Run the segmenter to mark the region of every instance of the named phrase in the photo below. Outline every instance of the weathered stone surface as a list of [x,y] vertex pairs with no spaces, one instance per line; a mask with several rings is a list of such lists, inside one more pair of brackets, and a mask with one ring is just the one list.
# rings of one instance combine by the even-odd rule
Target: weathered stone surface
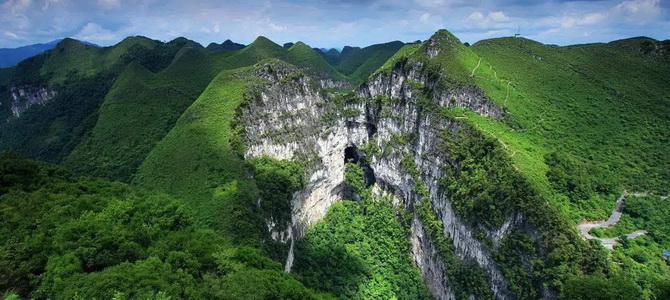
[[[246,136],[246,157],[270,156],[279,159],[310,159],[315,162],[309,171],[309,179],[305,188],[294,195],[292,221],[287,232],[273,232],[274,238],[291,244],[285,269],[290,272],[293,261],[293,245],[295,240],[303,237],[307,229],[323,218],[331,205],[343,196],[344,171],[345,163],[344,154],[347,147],[363,148],[367,143],[374,143],[383,153],[365,158],[374,172],[376,192],[394,195],[394,204],[411,210],[421,197],[415,190],[414,178],[400,163],[407,155],[414,160],[422,181],[428,189],[435,212],[444,224],[443,233],[453,240],[456,255],[461,259],[473,261],[489,274],[488,282],[497,300],[508,297],[507,282],[491,255],[474,235],[474,231],[455,212],[447,196],[440,189],[438,180],[448,175],[446,166],[454,162],[447,157],[443,157],[437,150],[443,142],[440,133],[458,131],[462,125],[455,120],[447,118],[436,118],[418,106],[418,92],[415,88],[417,82],[433,90],[434,101],[440,105],[466,107],[480,114],[496,118],[502,116],[503,111],[474,86],[464,86],[454,89],[442,89],[421,74],[421,63],[408,61],[408,65],[395,68],[390,72],[380,73],[357,89],[357,95],[368,100],[338,105],[309,79],[302,76],[283,75],[263,76],[273,80],[244,109]],[[438,299],[454,299],[455,297],[442,261],[419,219],[415,217],[412,223],[412,254],[421,270],[432,294]],[[495,230],[483,230],[496,246],[511,229],[523,222],[522,215],[510,215],[507,223]],[[397,136],[414,136],[414,141],[401,144],[390,143]],[[384,103],[369,100],[380,95],[392,100]],[[355,112],[344,115],[344,111]]]
[[11,87],[10,90],[12,100],[11,107],[12,115],[15,117],[19,117],[26,110],[32,106],[37,105],[44,105],[51,100],[57,95],[56,91],[46,88],[29,86],[26,85],[20,86]]

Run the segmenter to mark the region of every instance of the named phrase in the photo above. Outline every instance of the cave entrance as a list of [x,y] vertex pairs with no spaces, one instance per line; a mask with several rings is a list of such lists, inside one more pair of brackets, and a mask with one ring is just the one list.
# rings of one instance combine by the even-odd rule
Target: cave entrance
[[364,173],[364,177],[367,188],[368,187],[376,183],[376,179],[375,176],[374,171],[369,165],[367,161],[364,153],[359,150],[354,146],[349,147],[345,148],[344,155],[344,160],[345,164],[350,162],[360,165]]

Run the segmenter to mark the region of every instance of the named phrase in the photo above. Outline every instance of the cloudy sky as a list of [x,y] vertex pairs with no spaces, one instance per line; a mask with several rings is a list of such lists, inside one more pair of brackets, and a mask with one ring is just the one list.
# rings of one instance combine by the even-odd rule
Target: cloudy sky
[[278,43],[301,40],[315,47],[340,47],[344,45],[362,46],[395,40],[409,41],[424,40],[438,29],[446,28],[463,40],[472,43],[482,39],[513,35],[518,29],[523,36],[546,43],[561,45],[592,42],[605,42],[617,39],[641,35],[661,39],[670,39],[670,0],[456,0],[251,0],[241,1],[207,0],[0,0],[0,47],[13,47],[71,37],[103,45],[112,45],[130,35],[142,35],[161,40],[170,40],[181,35],[206,45],[211,42],[221,42],[227,39],[247,44],[261,34]]

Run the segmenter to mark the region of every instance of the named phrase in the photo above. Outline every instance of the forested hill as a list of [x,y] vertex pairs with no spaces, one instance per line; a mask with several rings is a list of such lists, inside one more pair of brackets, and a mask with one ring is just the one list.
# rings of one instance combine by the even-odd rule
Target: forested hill
[[[325,53],[300,41],[281,46],[263,36],[246,46],[229,40],[205,47],[184,37],[166,43],[140,36],[130,37],[111,47],[99,47],[66,38],[49,50],[0,71],[0,204],[0,295],[6,299],[634,299],[670,299],[670,271],[662,250],[670,250],[670,222],[665,216],[670,187],[670,42],[640,37],[598,44],[563,46],[546,45],[523,38],[486,39],[469,46],[444,29],[420,43],[392,42]],[[621,219],[613,226],[592,229],[587,239],[576,229],[579,223],[601,223],[622,198]],[[630,239],[619,236],[642,231],[647,233]],[[612,241],[613,249],[605,249],[599,239]]]

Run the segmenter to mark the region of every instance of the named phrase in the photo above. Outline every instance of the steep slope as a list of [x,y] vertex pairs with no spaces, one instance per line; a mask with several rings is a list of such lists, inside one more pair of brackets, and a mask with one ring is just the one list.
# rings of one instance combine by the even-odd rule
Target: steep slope
[[322,80],[322,85],[328,85],[325,81],[331,82],[336,86],[338,82],[346,81],[346,77],[333,68],[324,58],[313,49],[307,45],[301,42],[297,42],[292,47],[288,49],[288,55],[286,59],[289,63],[303,68],[305,72],[313,76],[314,78]]
[[[571,209],[574,217],[588,216],[601,218],[608,215],[613,201],[624,188],[630,191],[652,191],[662,194],[669,193],[667,183],[670,179],[670,156],[663,149],[668,143],[670,109],[668,69],[670,62],[665,54],[643,52],[643,44],[658,43],[647,39],[633,39],[604,44],[582,45],[563,47],[549,46],[523,39],[504,38],[479,42],[472,47],[495,70],[498,77],[510,83],[509,97],[499,94],[510,114],[513,126],[497,123],[479,122],[482,127],[500,136],[512,149],[527,156],[518,166],[531,177],[548,179],[539,180],[546,190],[555,189],[566,197],[557,197],[557,201]],[[583,177],[570,179],[583,191],[564,190],[556,180],[565,180],[550,174],[546,178],[544,173],[560,166],[563,163],[570,173],[588,172]],[[614,194],[603,199],[589,197],[589,193]],[[543,156],[553,151],[560,152],[550,161]],[[533,144],[532,152],[524,149],[529,142]],[[480,69],[491,68],[483,65]],[[604,180],[595,180],[596,176]]]
[[401,48],[406,44],[399,41],[395,41],[387,43],[372,45],[361,49],[350,54],[342,52],[342,57],[337,66],[337,70],[350,77],[353,81],[358,82],[362,81],[380,67]]
[[[670,140],[667,133],[670,128],[670,106],[668,78],[670,61],[665,50],[668,43],[644,38],[636,38],[608,43],[561,47],[545,45],[525,39],[504,38],[478,42],[471,48],[484,59],[479,69],[474,73],[481,85],[504,105],[509,114],[506,122],[493,122],[472,114],[464,114],[481,129],[504,143],[516,166],[552,203],[569,217],[572,223],[607,219],[619,196],[627,192],[650,196],[639,200],[631,198],[631,205],[651,207],[668,193],[670,178],[670,156],[665,150]],[[666,233],[657,229],[654,234],[616,243],[611,257],[615,276],[609,279],[583,277],[575,280],[600,282],[599,286],[616,285],[619,277],[634,278],[644,290],[649,288],[648,282],[655,282],[670,275],[660,250],[669,244],[662,238]],[[636,227],[626,213],[630,213],[637,220],[659,220],[653,211],[627,210],[624,203],[623,223],[607,230],[596,230],[596,236],[615,238],[622,234],[646,229],[648,223],[638,222]],[[580,285],[574,281],[565,288],[566,292],[580,291]],[[480,76],[480,71],[494,71],[494,78]],[[653,228],[667,228],[667,222],[656,222]],[[508,83],[506,88],[496,87],[495,81]]]
[[195,98],[170,85],[160,76],[152,73],[137,63],[132,61],[119,76],[110,90],[105,96],[105,100],[98,112],[98,119],[89,135],[78,144],[62,163],[79,174],[85,174],[112,180],[119,180],[129,182],[136,169],[158,141],[162,139],[172,127],[181,114],[185,111]]
[[264,59],[270,58],[285,59],[287,55],[287,50],[263,36],[259,36],[256,40],[244,48],[236,51],[229,55],[219,54],[219,57],[223,56],[222,58],[214,61],[215,65],[218,70],[230,70],[238,68],[250,66]]
[[[52,162],[60,162],[87,136],[96,124],[99,115],[98,111],[112,85],[128,63],[133,62],[150,70],[161,71],[174,62],[176,72],[185,72],[190,70],[183,66],[190,62],[185,58],[193,57],[190,51],[204,53],[204,49],[196,43],[183,38],[179,38],[167,43],[163,43],[142,37],[130,37],[112,47],[98,48],[70,39],[63,40],[53,49],[24,61],[17,66],[10,82],[9,90],[10,94],[12,115],[0,129],[0,134],[3,138],[0,144],[0,148],[13,150],[24,155]],[[201,76],[194,76],[189,81],[181,74],[175,76],[175,71],[166,72],[165,77],[184,93],[183,97],[189,102],[196,97],[214,75],[214,72],[204,72],[200,71]],[[108,141],[96,147],[117,153],[123,152],[124,148],[115,148],[105,137],[101,137],[100,142]],[[127,120],[121,117],[126,112],[120,111],[120,115],[105,119],[113,121],[106,128],[126,128],[122,126],[115,126],[113,122]],[[88,170],[93,174],[100,175],[102,171],[89,169],[95,165],[82,161],[85,166],[77,166],[80,171]],[[180,115],[185,107],[167,105],[178,110],[165,115]],[[125,94],[131,98],[130,91],[138,92],[137,88],[129,88]],[[140,117],[127,121],[145,124]],[[126,133],[117,131],[115,136],[122,136]],[[69,165],[74,167],[76,160],[70,160]],[[129,174],[125,174],[121,178],[128,178]],[[195,68],[203,65],[194,63]],[[163,95],[154,94],[157,99]],[[132,110],[132,106],[123,108]],[[143,157],[134,159],[141,161]]]
[[324,50],[319,49],[318,53],[324,57],[330,64],[335,65],[336,65],[339,60],[340,54],[340,52],[336,49],[332,48],[328,50],[322,49]]
[[80,137],[95,123],[96,113],[113,81],[112,74],[100,74],[96,76],[85,78],[69,78],[61,84],[51,87],[48,82],[50,77],[38,75],[47,57],[43,54],[24,61],[18,65],[9,87],[11,102],[11,115],[0,127],[0,149],[9,149],[26,156],[50,162],[58,162],[67,155]]
[[[254,203],[257,191],[253,181],[248,180],[249,167],[238,155],[231,142],[231,137],[234,132],[232,128],[236,109],[245,99],[245,89],[257,83],[260,79],[252,78],[253,66],[233,71],[222,71],[192,105],[187,109],[164,139],[154,148],[138,170],[134,183],[142,187],[167,193],[183,199],[198,213],[201,219],[230,236],[236,236],[243,240],[258,241],[256,222],[257,217],[247,210],[248,203]],[[246,51],[256,51],[254,48]]]
[[11,67],[9,68],[4,68],[0,69],[0,120],[5,120],[11,116],[11,99],[10,86],[11,80],[15,71],[15,68]]
[[227,56],[219,58],[213,58],[214,64],[216,70],[228,70],[250,66],[264,59],[271,58],[279,59],[285,61],[303,69],[309,74],[320,80],[324,86],[333,87],[343,87],[348,85],[346,77],[341,74],[337,71],[329,64],[321,56],[308,46],[301,42],[294,44],[288,50],[266,38],[261,36],[256,39],[252,44]]
[[361,48],[360,47],[344,46],[338,58],[338,62],[340,62],[346,60],[347,58],[361,50]]
[[[345,184],[345,163],[350,159],[361,164],[370,178],[369,187],[358,199],[387,198],[398,211],[399,221],[412,242],[412,248],[403,250],[411,253],[432,295],[440,300],[471,297],[501,299],[551,297],[571,275],[603,271],[604,256],[581,241],[576,232],[514,168],[501,144],[483,135],[473,125],[457,116],[464,108],[493,119],[502,119],[506,114],[470,78],[470,64],[478,61],[477,56],[447,31],[440,31],[424,44],[398,58],[391,69],[377,74],[362,85],[355,95],[331,98],[306,81],[292,76],[256,90],[241,108],[242,135],[247,159],[267,156],[303,162],[308,180],[304,188],[293,196],[290,226],[267,222],[273,238],[289,245],[286,269],[307,277],[315,276],[322,281],[339,283],[313,287],[333,292],[342,297],[359,297],[374,290],[353,289],[332,264],[320,264],[314,261],[336,259],[334,265],[349,269],[367,285],[393,286],[394,277],[381,272],[373,276],[377,281],[368,281],[364,265],[386,268],[374,262],[378,254],[370,254],[372,262],[362,260],[354,250],[360,247],[353,232],[348,243],[339,243],[337,235],[332,236],[340,252],[328,254],[322,246],[324,225],[318,221],[329,216],[331,205],[344,198],[357,198]],[[400,295],[392,288],[379,288],[390,297]],[[366,243],[378,243],[378,236],[372,235]],[[543,266],[542,270],[530,268],[535,264]],[[177,169],[163,174],[181,174]],[[329,230],[340,230],[336,223]],[[589,261],[582,257],[582,253],[589,254]],[[390,254],[399,248],[388,248]],[[354,219],[357,212],[348,212]],[[184,167],[199,170],[203,167]]]

